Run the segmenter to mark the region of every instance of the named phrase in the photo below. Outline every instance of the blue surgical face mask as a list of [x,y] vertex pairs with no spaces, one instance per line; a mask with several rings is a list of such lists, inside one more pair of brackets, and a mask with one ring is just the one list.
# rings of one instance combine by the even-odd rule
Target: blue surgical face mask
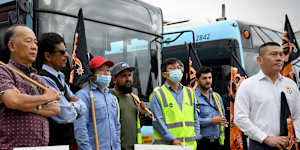
[[175,83],[177,83],[181,81],[183,75],[181,70],[179,69],[175,69],[177,70],[174,70],[170,72],[168,72],[169,74],[169,80],[170,80]]
[[104,87],[108,87],[111,80],[111,76],[109,75],[100,75],[98,74],[97,76],[96,83],[100,85],[100,86],[106,88]]

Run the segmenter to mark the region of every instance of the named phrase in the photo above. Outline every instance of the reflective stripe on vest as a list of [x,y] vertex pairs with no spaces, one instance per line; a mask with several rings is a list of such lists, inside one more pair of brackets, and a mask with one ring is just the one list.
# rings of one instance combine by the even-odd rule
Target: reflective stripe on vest
[[118,100],[116,96],[114,96],[115,99],[117,103],[118,109],[118,119],[120,122],[120,109]]
[[[196,150],[196,136],[194,128],[195,123],[194,120],[194,95],[190,88],[184,87],[183,88],[183,96],[182,109],[180,109],[180,108],[173,96],[165,85],[162,86],[162,87],[156,90],[155,91],[157,97],[160,101],[162,108],[164,122],[169,130],[171,132],[175,139],[177,139],[181,141],[182,145],[188,146],[192,146],[194,150],[195,148]],[[166,143],[158,133],[156,129],[154,129],[155,141],[156,144],[168,144],[170,143]]]
[[[165,95],[162,89],[163,88],[159,88],[158,90],[160,94],[163,101],[163,103],[164,107],[168,107],[168,103]],[[191,105],[193,105],[193,101],[192,97],[191,90],[187,90],[188,95],[189,99]]]
[[[184,137],[180,138],[176,138],[176,140],[179,140],[181,142],[185,142],[183,141],[187,142],[191,142],[196,141],[196,137],[195,136],[193,137],[186,137],[182,138]],[[166,141],[160,140],[155,140],[155,143],[158,144],[169,144],[165,142]]]
[[[183,127],[183,122],[178,122],[176,123],[166,124],[167,128],[169,129],[170,128]],[[185,122],[185,126],[193,126],[196,124],[193,122]]]
[[139,111],[137,109],[137,144],[142,144],[142,137],[140,123],[139,115]]
[[[219,141],[220,145],[224,145],[225,136],[224,131],[224,127],[221,123],[219,126],[220,132]],[[214,92],[213,93],[214,98],[217,100],[219,106],[221,107],[222,106],[220,100],[220,95],[218,93]],[[221,113],[223,113],[222,107],[221,109]]]

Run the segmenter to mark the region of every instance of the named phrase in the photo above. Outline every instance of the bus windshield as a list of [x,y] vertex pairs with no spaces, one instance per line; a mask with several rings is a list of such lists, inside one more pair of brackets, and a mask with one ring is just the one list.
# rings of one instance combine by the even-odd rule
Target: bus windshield
[[[239,63],[244,69],[248,76],[251,76],[259,71],[259,67],[256,61],[256,56],[258,56],[258,50],[259,46],[267,42],[274,42],[281,43],[282,39],[282,33],[265,27],[253,24],[240,21],[231,20],[227,21],[228,20],[214,23],[190,27],[187,27],[171,31],[170,32],[186,31],[190,31],[194,32],[195,46],[198,56],[203,64],[210,65],[230,64],[231,55],[234,49],[236,58],[238,59]],[[184,49],[184,42],[193,42],[193,38],[191,33],[184,33],[174,41],[171,41],[179,34],[177,33],[175,34],[170,34],[164,35],[164,40],[166,43],[162,46],[164,47],[163,52],[168,49],[175,46],[182,46],[182,49]],[[235,44],[228,44],[233,42]],[[245,35],[249,35],[246,38]]]
[[116,63],[122,61],[126,62],[130,65],[136,67],[136,71],[133,75],[136,79],[134,85],[135,88],[140,95],[138,96],[144,96],[148,95],[147,88],[152,86],[148,85],[150,77],[150,67],[151,69],[149,47],[150,49],[150,42],[162,34],[162,15],[160,9],[142,2],[137,1],[125,0],[120,1],[118,0],[89,0],[83,1],[63,0],[39,0],[38,3],[37,13],[38,19],[38,33],[51,32],[56,32],[60,33],[64,36],[69,53],[71,53],[73,46],[73,38],[77,20],[77,18],[67,16],[51,12],[60,12],[77,15],[79,8],[82,7],[84,16],[98,21],[100,22],[93,22],[85,19],[85,28],[88,50],[93,56],[103,56],[104,58],[112,60]]
[[[268,42],[274,42],[281,43],[282,33],[265,27],[249,23],[233,20],[226,20],[213,23],[175,29],[170,29],[166,28],[167,32],[164,36],[164,41],[162,53],[163,59],[171,57],[175,57],[181,60],[186,65],[188,61],[188,49],[185,43],[193,43],[195,51],[202,65],[213,67],[213,87],[221,94],[226,92],[227,87],[227,82],[230,78],[230,67],[232,64],[237,65],[242,68],[248,76],[252,76],[259,71],[259,67],[255,57],[258,56],[258,49],[261,44]],[[198,66],[193,59],[193,56],[190,55],[193,63],[192,64],[196,71]]]

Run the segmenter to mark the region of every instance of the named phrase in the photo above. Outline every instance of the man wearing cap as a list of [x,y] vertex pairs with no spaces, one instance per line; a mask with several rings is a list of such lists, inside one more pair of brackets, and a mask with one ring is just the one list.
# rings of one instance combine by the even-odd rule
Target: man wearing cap
[[107,60],[99,56],[95,56],[89,64],[90,69],[92,73],[91,80],[92,82],[76,93],[76,96],[80,99],[86,104],[87,108],[87,113],[79,119],[75,121],[74,127],[75,133],[75,138],[78,144],[78,150],[96,150],[93,122],[92,116],[91,97],[93,98],[95,109],[95,113],[98,137],[99,149],[104,150],[121,150],[120,138],[120,134],[119,109],[119,105],[117,100],[109,91],[108,86],[111,80],[110,68],[115,64],[111,61]]
[[124,150],[134,150],[134,144],[142,144],[142,138],[140,130],[141,125],[140,124],[140,114],[145,114],[145,110],[146,104],[142,102],[138,104],[134,99],[131,94],[132,94],[132,85],[133,83],[132,72],[135,68],[134,67],[130,67],[127,63],[123,62],[121,62],[117,64],[111,69],[112,74],[112,78],[114,83],[114,87],[115,88],[111,89],[111,93],[115,95],[117,97],[120,107],[120,113],[121,119],[120,117],[121,129],[121,149]]

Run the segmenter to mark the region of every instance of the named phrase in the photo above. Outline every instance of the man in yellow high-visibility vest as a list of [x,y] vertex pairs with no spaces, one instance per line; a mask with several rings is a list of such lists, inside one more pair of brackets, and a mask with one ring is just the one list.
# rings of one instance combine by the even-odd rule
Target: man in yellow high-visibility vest
[[183,74],[183,68],[182,63],[178,60],[174,58],[169,58],[164,61],[161,67],[162,75],[166,81],[162,86],[154,90],[150,99],[151,109],[156,119],[153,123],[155,140],[155,144],[164,144],[175,145],[192,146],[194,150],[196,149],[196,139],[200,139],[200,128],[198,116],[196,109],[196,98],[193,91],[191,89],[180,84]]
[[224,141],[225,137],[224,132],[224,126],[227,122],[225,117],[223,102],[221,97],[218,93],[211,91],[212,79],[212,70],[210,67],[203,66],[197,71],[196,76],[198,80],[198,85],[195,91],[196,96],[198,101],[197,104],[200,111],[200,123],[202,139],[198,141],[197,146],[197,150],[204,149],[208,149],[219,150],[224,149]]

